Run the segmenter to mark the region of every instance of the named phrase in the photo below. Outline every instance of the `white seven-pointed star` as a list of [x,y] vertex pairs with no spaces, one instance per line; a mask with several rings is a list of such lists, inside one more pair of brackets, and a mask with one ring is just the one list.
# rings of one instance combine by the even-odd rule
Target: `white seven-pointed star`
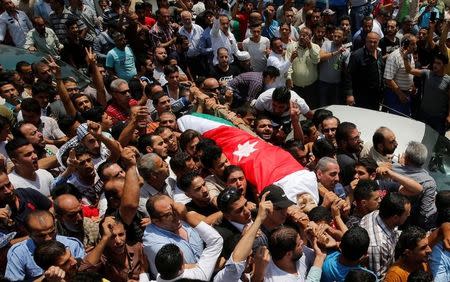
[[237,150],[234,151],[233,154],[234,155],[238,156],[238,162],[240,162],[243,157],[247,157],[251,155],[250,154],[258,150],[253,147],[259,142],[257,141],[253,142],[255,143],[251,143],[248,141],[241,145],[242,144],[238,144],[237,146]]

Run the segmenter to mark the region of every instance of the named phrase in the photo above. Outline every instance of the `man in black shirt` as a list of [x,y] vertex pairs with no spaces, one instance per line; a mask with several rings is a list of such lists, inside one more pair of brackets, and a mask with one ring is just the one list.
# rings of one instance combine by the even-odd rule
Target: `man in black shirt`
[[398,37],[396,37],[397,31],[398,31],[397,22],[395,19],[391,19],[387,21],[386,32],[384,37],[380,40],[379,45],[380,48],[383,56],[383,61],[386,61],[388,55],[398,48],[400,47],[400,41]]
[[183,175],[179,181],[178,180],[180,189],[184,191],[186,195],[192,199],[191,202],[187,203],[186,207],[188,211],[194,211],[203,215],[208,216],[217,212],[219,210],[212,204],[210,196],[204,180],[198,173],[194,171],[195,172],[189,172]]
[[239,68],[234,65],[230,65],[229,62],[229,56],[228,51],[226,48],[222,47],[217,50],[218,60],[219,63],[213,67],[210,73],[210,76],[216,78],[222,86],[227,85],[228,81],[231,81],[232,79],[240,74],[240,72]]

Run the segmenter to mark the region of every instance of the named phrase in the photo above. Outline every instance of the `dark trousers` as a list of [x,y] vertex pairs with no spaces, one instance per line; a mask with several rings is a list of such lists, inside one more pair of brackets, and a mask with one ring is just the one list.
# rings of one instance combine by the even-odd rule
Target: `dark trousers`
[[388,107],[390,107],[386,110],[390,113],[398,115],[402,115],[402,114],[410,117],[411,115],[411,96],[407,93],[409,99],[407,103],[402,103],[398,97],[391,89],[387,88],[385,90],[385,99],[384,104]]
[[319,95],[317,91],[317,81],[309,85],[304,87],[296,86],[294,85],[293,89],[300,97],[304,99],[310,108],[311,109],[315,109],[319,107]]
[[340,83],[329,83],[321,81],[318,82],[319,103],[319,107],[320,107],[337,104],[341,104],[339,100],[340,94],[341,92]]
[[354,89],[353,93],[355,101],[355,106],[363,108],[375,110],[379,110],[382,95],[381,94],[381,90],[377,88],[378,89],[372,89],[369,88],[365,89],[360,89],[356,90]]

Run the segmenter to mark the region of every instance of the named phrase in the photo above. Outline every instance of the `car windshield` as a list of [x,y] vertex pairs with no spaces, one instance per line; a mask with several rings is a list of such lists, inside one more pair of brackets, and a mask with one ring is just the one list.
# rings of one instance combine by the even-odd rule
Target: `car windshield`
[[436,180],[438,189],[441,190],[448,190],[448,187],[450,187],[450,140],[444,136],[439,136],[436,143],[427,168],[431,175]]
[[[31,64],[39,61],[43,59],[46,55],[37,51],[32,53],[26,50],[6,45],[0,44],[0,56],[1,60],[0,63],[4,70],[15,70],[17,62],[21,61],[25,61]],[[66,63],[60,60],[55,60],[61,68],[63,77],[72,77],[76,79],[80,88],[83,89],[90,83],[90,79],[78,70],[72,67]]]

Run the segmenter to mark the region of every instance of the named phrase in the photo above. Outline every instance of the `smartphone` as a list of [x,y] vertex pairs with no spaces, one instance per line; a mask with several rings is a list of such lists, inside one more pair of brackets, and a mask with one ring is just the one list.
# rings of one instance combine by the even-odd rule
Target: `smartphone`
[[434,22],[436,19],[437,13],[434,11],[432,11],[430,17],[430,21]]

